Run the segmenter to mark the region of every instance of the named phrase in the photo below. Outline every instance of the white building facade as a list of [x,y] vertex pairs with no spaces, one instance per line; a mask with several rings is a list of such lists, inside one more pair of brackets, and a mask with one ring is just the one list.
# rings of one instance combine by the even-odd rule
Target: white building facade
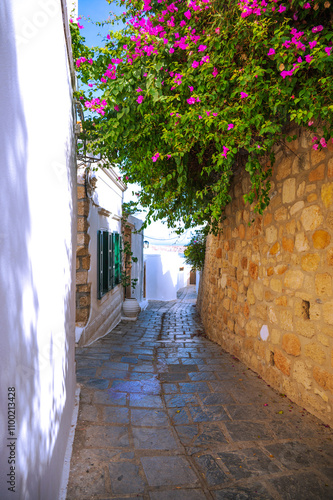
[[72,96],[74,75],[68,24],[68,14],[65,0],[1,0],[0,5],[0,56],[1,64],[0,95],[0,163],[1,167],[0,226],[0,381],[0,499],[41,500],[58,498],[65,452],[72,416],[76,383],[74,359],[75,311],[76,176],[74,123],[75,117]]

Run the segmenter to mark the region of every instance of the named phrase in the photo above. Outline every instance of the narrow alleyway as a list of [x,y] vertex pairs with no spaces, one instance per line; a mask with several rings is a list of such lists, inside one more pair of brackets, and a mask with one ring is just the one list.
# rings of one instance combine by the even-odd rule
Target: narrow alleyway
[[108,335],[91,346],[77,350],[78,380],[81,386],[81,396],[79,418],[76,430],[67,495],[68,500],[108,499],[173,500],[246,500],[271,499],[282,500],[328,500],[333,498],[333,432],[314,417],[266,385],[264,381],[217,345],[205,338],[195,307],[195,286],[181,290],[178,300],[169,302],[152,301],[136,322],[123,322]]

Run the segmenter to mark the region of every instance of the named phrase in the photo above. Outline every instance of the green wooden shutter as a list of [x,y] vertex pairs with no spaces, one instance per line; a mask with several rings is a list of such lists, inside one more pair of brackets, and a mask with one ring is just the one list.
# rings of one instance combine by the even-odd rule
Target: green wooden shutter
[[112,233],[108,233],[108,290],[111,290],[113,287],[113,249],[114,247],[113,242]]
[[116,246],[116,242],[115,233],[112,233],[113,250],[112,255],[112,268],[113,272],[112,289],[116,284],[116,273],[115,260]]
[[99,300],[102,296],[103,294],[103,283],[104,279],[103,272],[103,231],[98,230],[98,251],[97,249],[98,254],[98,296]]
[[121,236],[119,236],[119,283],[121,280],[123,264],[123,237]]

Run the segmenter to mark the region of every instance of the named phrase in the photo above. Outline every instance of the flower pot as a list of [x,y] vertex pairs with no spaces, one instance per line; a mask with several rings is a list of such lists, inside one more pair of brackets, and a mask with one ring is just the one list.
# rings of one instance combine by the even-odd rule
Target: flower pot
[[123,303],[123,310],[125,317],[134,318],[136,318],[141,310],[140,306],[136,298],[126,298],[124,302]]

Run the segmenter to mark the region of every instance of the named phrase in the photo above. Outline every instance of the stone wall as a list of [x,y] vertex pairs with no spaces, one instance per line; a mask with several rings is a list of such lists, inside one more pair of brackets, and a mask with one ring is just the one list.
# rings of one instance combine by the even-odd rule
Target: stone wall
[[88,226],[89,228],[88,218],[90,206],[90,202],[86,192],[85,182],[86,172],[82,167],[78,172],[77,179],[77,208],[78,212],[77,217],[77,241],[76,264],[76,326],[80,327],[84,327],[88,320],[90,312],[91,296],[91,283],[88,283],[88,271],[90,268],[90,262],[89,243],[90,237],[88,233]]
[[333,425],[333,287],[333,147],[331,141],[328,148],[320,151],[312,149],[310,135],[304,132],[295,141],[277,150],[277,160],[273,172],[270,205],[261,216],[255,216],[244,202],[242,195],[248,191],[249,181],[246,172],[238,175],[232,186],[233,202],[225,209],[226,218],[222,224],[222,230],[217,237],[212,236],[208,238],[204,271],[199,290],[198,307],[208,336],[243,361],[246,365],[259,374],[271,385],[327,423]]

